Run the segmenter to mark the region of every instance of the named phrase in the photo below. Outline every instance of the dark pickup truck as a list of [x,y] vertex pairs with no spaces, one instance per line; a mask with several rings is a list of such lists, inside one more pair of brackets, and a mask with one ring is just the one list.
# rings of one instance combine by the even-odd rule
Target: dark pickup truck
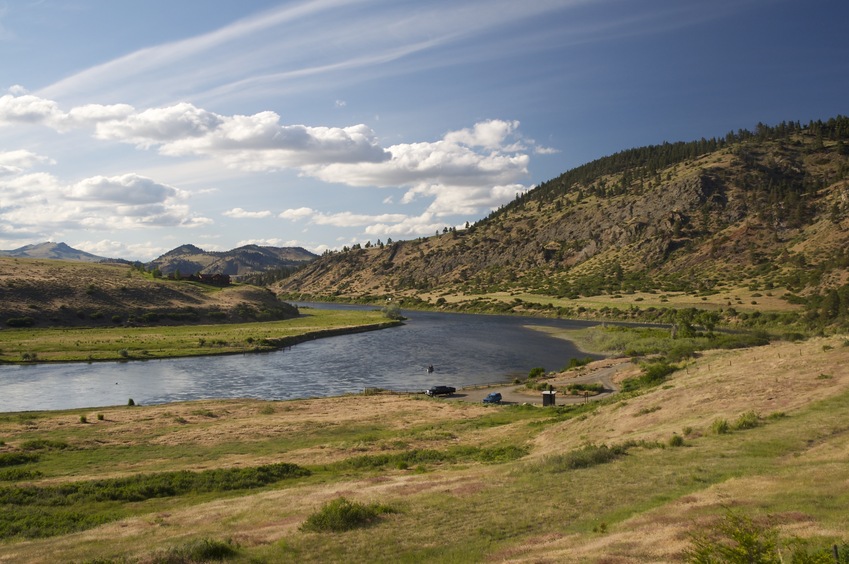
[[437,386],[433,386],[424,392],[429,396],[448,395],[453,395],[456,391],[454,387],[441,385]]

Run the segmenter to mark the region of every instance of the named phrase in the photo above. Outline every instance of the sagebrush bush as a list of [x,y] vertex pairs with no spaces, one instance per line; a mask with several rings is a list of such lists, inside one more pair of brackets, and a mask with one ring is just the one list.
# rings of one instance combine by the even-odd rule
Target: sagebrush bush
[[184,564],[199,562],[221,561],[238,556],[238,545],[231,540],[222,541],[213,539],[199,539],[187,542],[183,545],[171,548],[153,555],[153,561],[157,564]]
[[712,432],[716,434],[726,434],[730,432],[730,426],[727,420],[723,419],[717,419],[712,423],[711,428]]
[[753,411],[749,411],[740,415],[734,423],[732,428],[736,430],[741,430],[754,428],[760,425],[760,417]]
[[318,511],[309,516],[302,526],[302,530],[316,532],[340,532],[371,525],[375,523],[381,515],[394,512],[392,508],[379,504],[366,504],[350,501],[342,496],[327,503]]
[[775,529],[763,527],[755,523],[751,518],[728,511],[723,520],[713,527],[691,537],[692,546],[684,553],[685,561],[696,564],[717,562],[730,563],[742,563],[779,564],[782,560],[777,548],[777,533]]
[[603,444],[599,445],[589,444],[581,448],[559,455],[554,455],[545,459],[544,465],[552,472],[559,472],[590,467],[610,462],[626,454],[629,445],[616,445],[609,447]]

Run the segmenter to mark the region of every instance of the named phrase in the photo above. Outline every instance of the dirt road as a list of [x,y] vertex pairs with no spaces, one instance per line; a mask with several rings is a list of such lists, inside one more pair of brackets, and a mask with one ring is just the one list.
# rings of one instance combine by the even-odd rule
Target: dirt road
[[[558,377],[550,382],[556,387],[564,385],[581,383],[585,384],[598,383],[602,384],[605,390],[603,393],[588,397],[580,396],[556,396],[556,405],[565,405],[602,399],[616,392],[618,388],[613,381],[613,376],[620,371],[633,366],[629,359],[612,359],[607,361],[601,361],[583,369],[583,373],[577,376],[567,377]],[[502,394],[502,404],[542,404],[542,393],[516,384],[505,384],[492,386],[458,389],[455,394],[446,397],[446,399],[473,402],[480,402],[488,393],[497,392]]]

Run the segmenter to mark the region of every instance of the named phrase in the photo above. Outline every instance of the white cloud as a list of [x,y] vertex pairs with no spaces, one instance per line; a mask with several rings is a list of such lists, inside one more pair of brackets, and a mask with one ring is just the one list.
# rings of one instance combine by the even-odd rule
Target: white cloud
[[328,214],[304,207],[305,208],[289,209],[279,214],[279,218],[295,220],[309,219],[310,222],[317,225],[327,225],[339,227],[354,227],[365,226],[375,222],[398,222],[403,221],[408,217],[403,214],[380,214],[376,215],[362,214],[357,214],[350,212],[341,212]]
[[[39,123],[63,130],[69,127],[93,127],[95,138],[132,144],[170,156],[194,156],[205,160],[212,159],[236,170],[260,172],[293,169],[323,181],[353,186],[406,189],[400,204],[407,205],[424,198],[432,199],[426,211],[436,216],[473,215],[499,207],[527,189],[520,183],[528,176],[529,152],[538,148],[532,140],[521,138],[518,121],[486,120],[471,127],[449,132],[438,141],[397,144],[384,149],[372,129],[362,124],[345,127],[285,125],[276,112],[266,111],[250,115],[220,115],[186,103],[138,112],[126,105],[85,105],[63,113],[55,102],[27,94],[0,98],[0,123]],[[66,199],[124,204],[119,210],[139,223],[186,225],[174,217],[182,214],[171,200],[179,195],[175,189],[135,175],[108,178],[92,177],[69,187]],[[345,227],[400,224],[399,229],[411,229],[407,214],[360,215],[348,212],[326,214],[305,208],[281,212],[282,219],[309,219],[313,224]],[[271,217],[271,212],[235,208],[223,213],[228,217],[249,218]],[[13,165],[1,163],[0,174],[7,176],[19,172]],[[33,154],[14,154],[20,162],[37,162]]]
[[47,157],[32,152],[27,150],[16,150],[14,151],[0,152],[0,177],[19,175],[39,164],[48,164],[52,165],[56,162]]
[[302,207],[295,209],[288,209],[280,213],[279,217],[283,219],[298,220],[308,218],[312,216],[316,213],[313,209],[306,207]]
[[446,134],[444,138],[445,142],[461,145],[466,145],[472,147],[479,146],[486,149],[495,150],[502,148],[506,138],[518,128],[519,123],[515,121],[490,120],[475,124],[473,128],[469,129],[468,128]]
[[434,221],[434,216],[431,212],[426,212],[416,217],[407,217],[400,221],[393,223],[377,223],[370,225],[365,229],[365,233],[372,236],[383,237],[414,237],[431,235],[445,227],[445,224]]
[[72,247],[106,258],[123,258],[129,260],[139,260],[145,262],[163,254],[170,249],[155,245],[148,242],[135,244],[131,243],[127,243],[106,239],[96,241],[88,241],[88,240],[72,242],[67,243]]
[[247,211],[239,207],[235,208],[222,212],[222,215],[233,218],[240,219],[255,219],[271,217],[273,213],[267,210],[254,212]]
[[303,247],[305,244],[297,240],[293,240],[291,239],[287,240],[276,238],[268,238],[264,239],[253,239],[243,240],[236,243],[236,247],[251,245],[281,247]]
[[134,174],[127,174],[110,178],[99,176],[86,179],[70,187],[68,198],[74,200],[82,200],[117,203],[132,206],[144,206],[152,204],[162,203],[178,194],[174,188],[156,182],[151,179]]
[[37,154],[27,150],[13,150],[15,151],[0,152],[0,167],[7,167],[21,171],[25,169],[29,169],[38,164],[55,164],[55,161],[45,156]]
[[28,94],[16,95],[9,94],[0,97],[0,124],[44,124],[56,127],[60,124],[65,114],[60,111],[56,102]]
[[7,223],[20,228],[38,231],[62,229],[113,230],[137,229],[147,227],[194,227],[211,224],[210,219],[192,213],[187,205],[179,202],[186,195],[175,189],[135,174],[112,177],[92,177],[71,185],[64,185],[55,177],[45,172],[19,175],[6,180],[0,180],[0,192],[4,197],[0,204],[0,224]]

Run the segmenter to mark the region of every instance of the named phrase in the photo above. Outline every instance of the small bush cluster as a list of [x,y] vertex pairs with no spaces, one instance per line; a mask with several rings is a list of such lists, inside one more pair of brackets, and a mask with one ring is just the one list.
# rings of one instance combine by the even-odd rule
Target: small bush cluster
[[544,465],[550,472],[560,472],[590,467],[610,462],[625,455],[630,447],[636,446],[636,443],[629,442],[624,444],[609,447],[603,444],[599,445],[590,444],[583,447],[564,454],[551,456],[545,459]]
[[45,439],[30,439],[32,440],[27,440],[20,443],[19,448],[26,451],[45,450],[64,450],[70,448],[70,445],[65,441]]
[[152,560],[157,564],[186,564],[200,562],[221,561],[236,557],[238,553],[239,545],[230,539],[223,541],[205,538],[192,541],[154,554]]
[[588,384],[584,383],[578,383],[576,384],[570,384],[565,387],[565,392],[572,394],[581,394],[584,392],[588,392],[594,394],[599,394],[604,392],[605,390],[604,386],[600,383],[592,383]]
[[803,541],[792,539],[782,542],[777,529],[766,523],[759,523],[750,517],[728,510],[722,519],[709,528],[703,529],[691,535],[691,545],[684,553],[684,561],[693,564],[705,564],[719,562],[734,564],[739,563],[780,564],[784,562],[791,562],[795,564],[849,564],[849,544],[811,547],[812,541]]
[[379,504],[364,504],[357,502],[353,502],[341,496],[327,503],[318,511],[309,516],[302,526],[302,530],[316,532],[342,532],[374,524],[381,515],[395,512],[391,507]]
[[15,328],[30,327],[35,325],[35,321],[32,317],[27,316],[23,317],[11,318],[7,319],[6,324],[10,327]]
[[624,379],[620,388],[622,392],[628,392],[658,385],[664,381],[668,375],[679,369],[678,366],[670,364],[664,360],[652,363],[643,363],[642,368],[643,372],[640,376]]
[[0,467],[8,467],[37,462],[39,459],[39,455],[35,454],[21,453],[11,452],[13,453],[0,453]]
[[593,361],[593,357],[584,357],[583,359],[571,358],[568,365],[567,365],[566,369],[571,369],[576,368],[587,365]]

